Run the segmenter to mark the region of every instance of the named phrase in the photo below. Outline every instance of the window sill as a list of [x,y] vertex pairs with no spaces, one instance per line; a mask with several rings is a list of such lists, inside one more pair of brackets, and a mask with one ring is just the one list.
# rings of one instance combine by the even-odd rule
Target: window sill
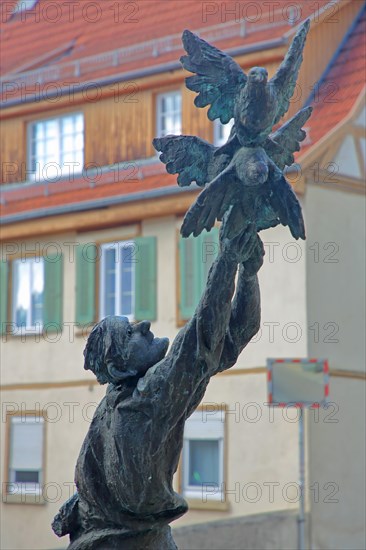
[[42,505],[46,504],[46,501],[41,493],[30,493],[26,492],[22,493],[21,492],[17,493],[10,493],[2,492],[2,502],[5,504],[11,504],[34,505]]
[[207,499],[205,503],[202,499],[198,499],[190,498],[185,497],[189,507],[189,509],[194,510],[203,510],[228,511],[230,507],[229,503],[227,500],[223,502],[223,501],[216,499]]

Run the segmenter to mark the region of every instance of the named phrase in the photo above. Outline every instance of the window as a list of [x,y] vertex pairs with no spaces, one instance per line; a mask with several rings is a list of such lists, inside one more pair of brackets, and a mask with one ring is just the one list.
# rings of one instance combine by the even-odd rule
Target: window
[[185,428],[182,461],[182,480],[183,494],[186,498],[199,500],[204,503],[210,500],[221,500],[224,480],[224,440],[225,412],[221,410],[214,411],[203,409],[193,413],[186,423]]
[[227,141],[229,137],[232,128],[234,124],[234,119],[232,119],[226,124],[225,125],[221,123],[219,119],[214,120],[214,145],[218,147],[224,145]]
[[83,168],[84,156],[84,125],[83,114],[77,113],[57,118],[34,122],[29,125],[29,159],[31,179],[35,181],[50,180],[56,180],[62,177],[69,177],[71,180],[75,174],[81,173]]
[[169,134],[176,135],[181,134],[182,130],[181,93],[182,92],[177,91],[157,95],[157,136],[162,137]]
[[144,320],[155,321],[157,316],[157,249],[155,237],[139,237],[131,241],[121,241],[106,243],[99,245],[95,243],[79,244],[76,248],[76,321],[81,326],[92,325],[97,320],[109,315],[121,315],[126,316],[131,320]]
[[44,259],[39,258],[18,259],[13,262],[13,287],[14,291],[13,298],[13,321],[17,327],[21,327],[35,330],[43,324],[44,290]]
[[[10,416],[10,436],[9,459],[9,466],[8,479],[10,483],[16,484],[17,492],[31,492],[38,493],[43,482],[43,467],[44,425],[44,417],[27,414],[20,416]],[[16,493],[13,489],[11,492]]]
[[100,275],[101,281],[100,290],[101,318],[110,315],[122,315],[128,317],[131,321],[134,317],[135,277],[135,243],[131,241],[101,245],[101,266]]
[[186,320],[192,317],[200,299],[205,286],[209,270],[218,253],[219,245],[219,228],[213,227],[210,232],[204,231],[197,237],[190,236],[186,239],[180,238],[179,247],[180,283],[179,310],[180,320]]
[[43,257],[22,257],[11,262],[0,262],[0,330],[2,334],[10,333],[14,335],[21,335],[27,332],[38,332],[44,328],[47,332],[59,332],[62,328],[62,312],[63,274],[63,255],[59,252],[54,254],[49,253]]

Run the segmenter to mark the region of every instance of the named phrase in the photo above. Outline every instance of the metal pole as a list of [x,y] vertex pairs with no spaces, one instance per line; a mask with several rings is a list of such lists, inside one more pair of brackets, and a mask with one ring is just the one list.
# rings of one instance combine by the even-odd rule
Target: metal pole
[[299,512],[298,521],[298,550],[305,550],[305,442],[304,433],[305,429],[304,422],[305,407],[301,407],[301,413],[299,421],[299,478],[300,500]]

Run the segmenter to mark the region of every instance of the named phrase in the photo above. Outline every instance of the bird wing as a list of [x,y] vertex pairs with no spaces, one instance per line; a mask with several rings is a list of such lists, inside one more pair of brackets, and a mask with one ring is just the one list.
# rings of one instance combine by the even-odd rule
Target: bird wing
[[237,63],[229,56],[220,50],[209,44],[190,31],[184,30],[182,37],[183,45],[188,55],[182,56],[180,60],[184,68],[188,71],[196,74],[185,79],[187,88],[198,93],[194,101],[195,105],[200,108],[210,105],[208,112],[208,118],[212,121],[219,118],[224,125],[234,116],[234,105],[235,99],[241,87],[246,84],[247,78],[245,74]]
[[281,126],[278,130],[270,135],[267,139],[264,145],[264,149],[276,165],[282,170],[287,166],[291,166],[294,161],[294,152],[300,150],[300,143],[306,138],[306,133],[302,128],[312,113],[312,107],[309,106],[301,110],[287,122]]
[[194,202],[189,209],[186,214],[180,231],[183,237],[187,237],[192,233],[197,237],[205,228],[208,232],[214,226],[216,219],[221,220],[225,212],[234,203],[238,188],[237,184],[239,181],[236,175],[235,167],[230,165],[207,185]]
[[300,238],[305,240],[305,227],[300,204],[290,184],[286,180],[283,175],[279,179],[272,183],[269,198],[270,205],[278,217],[281,224],[285,226],[288,225],[292,235],[296,240]]
[[308,18],[301,26],[296,34],[290,47],[284,59],[276,73],[269,82],[270,86],[274,89],[278,104],[277,112],[274,123],[275,125],[287,111],[289,107],[290,100],[294,92],[299,71],[303,57],[303,50],[310,25],[310,21]]
[[206,141],[194,136],[174,136],[172,135],[153,139],[153,146],[157,151],[161,151],[160,160],[166,164],[166,171],[171,174],[179,173],[177,180],[179,186],[189,186],[192,182],[196,182],[198,186],[203,186],[210,179],[208,176],[208,169],[213,160],[214,152],[218,149]]

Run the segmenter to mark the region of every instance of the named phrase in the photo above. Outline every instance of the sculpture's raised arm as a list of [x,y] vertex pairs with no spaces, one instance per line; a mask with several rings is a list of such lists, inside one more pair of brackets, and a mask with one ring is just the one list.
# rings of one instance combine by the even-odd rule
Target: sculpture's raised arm
[[236,362],[238,357],[244,348],[258,331],[260,326],[260,291],[258,282],[257,271],[262,266],[264,253],[263,244],[258,236],[257,241],[254,247],[251,258],[239,266],[239,270],[235,295],[232,304],[229,326],[227,331],[218,369],[219,372],[232,367]]
[[[157,365],[148,371],[144,377],[139,380],[134,396],[138,400],[148,400],[150,404],[154,403],[154,416],[161,418],[156,425],[162,438],[165,424],[168,430],[173,423],[188,415],[200,402],[210,378],[218,372],[232,366],[243,348],[259,329],[260,313],[259,292],[256,273],[262,263],[262,249],[259,238],[251,227],[234,239],[221,238],[221,250],[210,270],[206,287],[195,313],[192,318],[177,336],[167,356]],[[235,289],[235,278],[240,262],[241,267],[235,299],[232,301]]]

